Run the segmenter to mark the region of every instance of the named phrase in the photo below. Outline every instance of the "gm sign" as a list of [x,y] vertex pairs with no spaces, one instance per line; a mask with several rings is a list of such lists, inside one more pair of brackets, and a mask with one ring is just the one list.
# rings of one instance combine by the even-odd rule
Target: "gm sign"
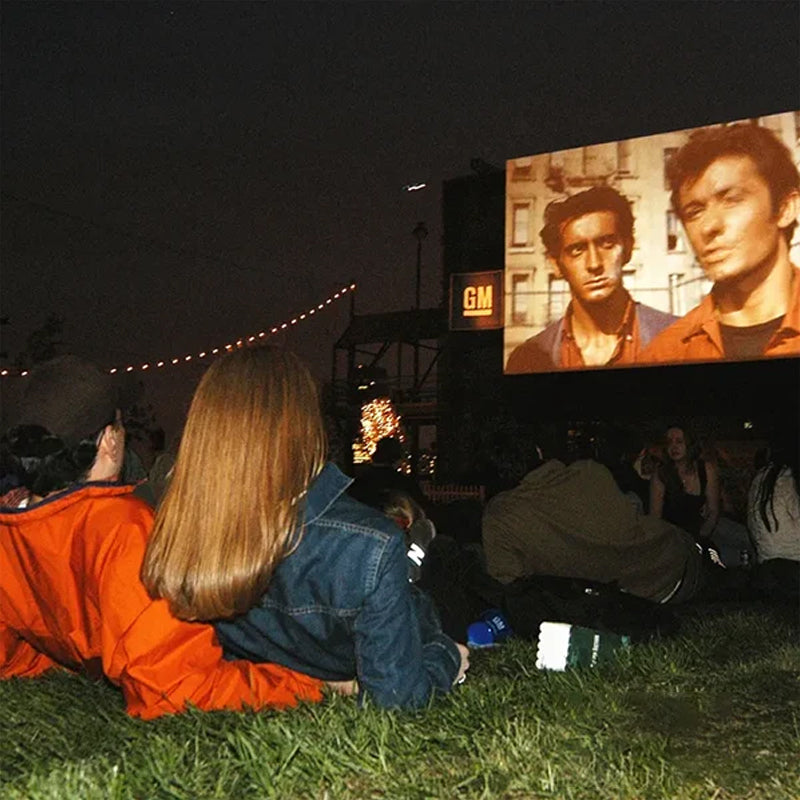
[[489,272],[459,273],[451,275],[450,296],[450,330],[481,330],[503,328],[502,302],[503,270]]

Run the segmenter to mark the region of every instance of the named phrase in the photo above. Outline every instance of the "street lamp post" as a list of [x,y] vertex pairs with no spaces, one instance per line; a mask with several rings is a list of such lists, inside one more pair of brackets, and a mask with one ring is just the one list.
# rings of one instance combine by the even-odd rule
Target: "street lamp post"
[[[415,306],[418,313],[421,308],[421,279],[422,243],[428,234],[428,230],[424,222],[419,221],[412,232],[417,241],[416,268],[415,297]],[[419,401],[420,363],[419,330],[419,320],[417,320],[417,329],[414,341],[414,371],[412,397],[414,401]],[[419,421],[415,420],[412,433],[411,471],[413,476],[416,476],[419,456]]]
[[428,236],[428,231],[425,223],[420,221],[415,227],[412,232],[417,241],[416,276],[416,288],[415,297],[417,310],[421,309],[421,264],[422,244],[423,240]]

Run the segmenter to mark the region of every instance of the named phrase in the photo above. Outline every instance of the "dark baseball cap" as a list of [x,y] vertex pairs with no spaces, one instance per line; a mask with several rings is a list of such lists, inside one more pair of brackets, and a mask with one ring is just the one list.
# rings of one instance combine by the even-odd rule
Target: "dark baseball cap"
[[110,374],[105,373],[92,363],[74,355],[66,355],[57,357],[34,368],[28,378],[22,395],[16,425],[40,425],[68,445],[73,445],[98,432],[106,425],[114,421],[116,409],[123,407],[121,387]]

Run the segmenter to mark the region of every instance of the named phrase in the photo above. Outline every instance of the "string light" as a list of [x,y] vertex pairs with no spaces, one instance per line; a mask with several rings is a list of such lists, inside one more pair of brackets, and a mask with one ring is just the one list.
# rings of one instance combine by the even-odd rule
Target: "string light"
[[395,437],[402,442],[405,438],[401,425],[401,417],[397,413],[391,400],[385,396],[363,404],[361,408],[361,430],[359,439],[353,443],[353,453],[354,463],[362,463],[368,461],[372,456],[379,440],[385,437]]
[[[356,283],[352,283],[342,288],[322,302],[288,321],[248,336],[244,336],[237,339],[235,345],[229,344],[209,350],[204,350],[194,354],[188,354],[160,360],[151,359],[138,365],[128,365],[124,367],[113,367],[108,370],[109,374],[115,374],[122,371],[126,372],[143,371],[149,370],[154,362],[156,369],[171,365],[176,365],[189,362],[195,359],[203,359],[210,355],[217,355],[222,351],[230,351],[256,342],[257,339],[264,339],[299,323],[323,309],[334,301],[340,299],[349,292],[355,291]],[[17,370],[5,368],[0,371],[0,377],[24,377],[30,374],[28,370]]]

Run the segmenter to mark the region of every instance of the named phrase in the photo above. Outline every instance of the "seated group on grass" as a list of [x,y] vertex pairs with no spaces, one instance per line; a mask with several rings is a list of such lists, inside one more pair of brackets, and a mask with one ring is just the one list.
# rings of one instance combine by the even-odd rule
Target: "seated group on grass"
[[[126,440],[113,379],[82,359],[66,355],[41,366],[29,377],[18,417],[3,438],[0,511],[0,678],[33,677],[57,666],[106,678],[121,688],[130,714],[147,719],[184,710],[283,707],[321,699],[326,690],[356,695],[383,707],[418,708],[462,681],[469,666],[465,622],[489,605],[512,608],[530,619],[551,609],[541,598],[571,603],[566,620],[580,624],[597,587],[614,586],[608,611],[656,620],[659,608],[696,597],[709,568],[703,552],[690,533],[654,515],[642,516],[607,468],[590,459],[570,464],[539,458],[518,486],[495,496],[485,509],[478,555],[445,536],[437,536],[422,507],[403,491],[374,492],[376,509],[349,496],[350,479],[326,458],[326,441],[316,388],[305,366],[287,351],[259,347],[239,349],[218,359],[204,375],[194,395],[169,483],[156,513],[119,480]],[[776,551],[766,557],[798,562],[797,463],[777,452],[753,488],[753,511]],[[585,581],[575,589],[549,583],[527,584],[532,576]]]
[[349,479],[325,459],[325,437],[315,384],[305,367],[291,353],[266,347],[237,350],[216,361],[201,380],[192,402],[170,484],[154,521],[150,507],[117,481],[123,458],[125,435],[110,377],[74,356],[61,357],[37,369],[29,379],[17,422],[4,438],[5,456],[17,465],[19,484],[4,495],[0,517],[0,678],[31,677],[58,666],[107,678],[122,689],[129,713],[148,719],[193,705],[202,709],[264,708],[321,699],[325,685],[344,693],[358,693],[385,707],[420,707],[461,679],[468,667],[468,650],[442,633],[432,603],[409,582],[405,543],[394,521],[346,495]]

